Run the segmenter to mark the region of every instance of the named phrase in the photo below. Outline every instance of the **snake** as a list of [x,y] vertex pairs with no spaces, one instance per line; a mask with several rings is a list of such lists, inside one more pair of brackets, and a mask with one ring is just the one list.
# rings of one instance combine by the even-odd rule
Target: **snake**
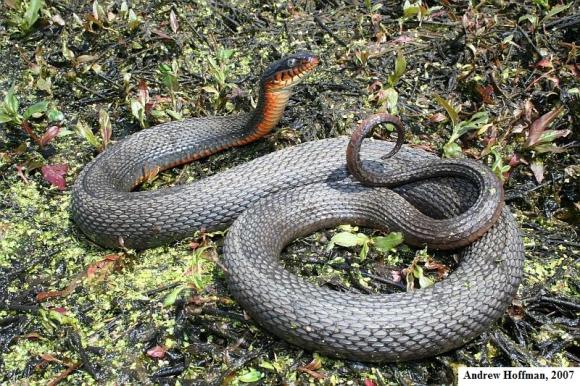
[[[515,219],[503,202],[502,184],[488,167],[472,159],[444,160],[424,150],[403,144],[402,122],[389,114],[378,114],[362,122],[352,136],[311,141],[270,153],[200,180],[153,190],[134,189],[161,171],[202,158],[225,149],[250,143],[269,133],[278,124],[295,86],[321,62],[316,55],[302,50],[271,63],[261,75],[256,107],[246,114],[195,118],[165,123],[140,131],[113,144],[84,167],[72,188],[72,220],[89,239],[103,247],[143,249],[167,244],[193,235],[198,230],[214,231],[227,228],[221,263],[230,293],[257,325],[291,344],[332,357],[369,362],[393,362],[434,356],[459,347],[485,332],[503,315],[516,293],[523,273],[523,246]],[[459,260],[457,268],[444,279],[427,288],[392,294],[364,294],[321,287],[287,271],[279,258],[286,245],[300,237],[345,223],[388,231],[401,231],[407,244],[451,251]],[[398,134],[396,143],[367,138],[375,126],[386,123],[392,125]]]

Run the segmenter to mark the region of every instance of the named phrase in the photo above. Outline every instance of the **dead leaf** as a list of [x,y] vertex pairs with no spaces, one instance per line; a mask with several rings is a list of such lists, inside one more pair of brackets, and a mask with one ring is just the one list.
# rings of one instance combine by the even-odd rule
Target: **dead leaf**
[[178,22],[177,17],[173,10],[171,10],[170,15],[170,24],[171,28],[174,33],[177,33],[179,26]]
[[429,121],[433,123],[436,123],[441,122],[446,120],[447,118],[444,113],[438,112],[437,113],[431,114],[428,118]]
[[22,338],[32,340],[39,340],[46,339],[37,332],[33,332],[20,336]]
[[532,116],[536,114],[537,112],[535,108],[530,99],[529,99],[524,102],[524,120],[529,123],[532,121]]
[[429,257],[426,261],[424,267],[429,270],[434,270],[436,273],[438,279],[442,279],[446,277],[447,277],[448,273],[449,273],[450,267],[440,262],[433,259],[433,258]]
[[493,104],[493,95],[494,93],[493,86],[490,85],[486,86],[477,85],[476,89],[482,100],[484,104]]
[[119,255],[107,255],[101,260],[89,265],[87,269],[86,275],[89,280],[100,280],[104,278],[116,268],[118,267],[119,262],[118,260],[122,257]]
[[171,41],[174,39],[168,35],[164,32],[158,29],[154,28],[150,31],[154,34],[158,36],[162,39],[164,40]]
[[533,160],[530,165],[530,169],[531,169],[537,182],[540,183],[543,181],[544,177],[544,165],[542,160]]
[[22,179],[24,183],[28,184],[29,182],[28,178],[26,176],[23,171],[24,169],[24,167],[20,165],[16,165],[17,172],[18,176]]

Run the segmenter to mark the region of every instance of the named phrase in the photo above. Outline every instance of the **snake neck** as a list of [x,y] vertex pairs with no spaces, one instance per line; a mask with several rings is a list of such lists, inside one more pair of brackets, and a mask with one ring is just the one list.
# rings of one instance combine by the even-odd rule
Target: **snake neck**
[[246,124],[244,136],[237,141],[236,145],[241,145],[249,143],[258,139],[269,133],[279,122],[283,114],[285,108],[291,95],[291,91],[289,88],[275,89],[267,84],[261,84],[260,88],[260,92],[257,105],[253,112],[250,113]]

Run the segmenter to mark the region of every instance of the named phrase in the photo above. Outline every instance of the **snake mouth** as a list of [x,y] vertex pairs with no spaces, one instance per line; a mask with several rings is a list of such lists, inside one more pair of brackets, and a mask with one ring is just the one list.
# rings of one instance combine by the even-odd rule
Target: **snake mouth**
[[267,69],[262,78],[265,86],[269,91],[281,91],[288,90],[299,83],[307,73],[311,72],[320,62],[319,58],[315,55],[307,52],[299,52],[274,63]]

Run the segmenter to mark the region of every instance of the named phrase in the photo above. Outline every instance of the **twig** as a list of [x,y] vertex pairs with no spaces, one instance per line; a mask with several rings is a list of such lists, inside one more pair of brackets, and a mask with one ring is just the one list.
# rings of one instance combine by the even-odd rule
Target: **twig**
[[83,348],[80,336],[73,330],[69,328],[68,333],[69,342],[72,349],[76,351],[79,355],[82,361],[82,366],[94,379],[98,381],[99,377],[95,369],[92,365],[90,360],[84,348]]
[[362,275],[371,279],[379,282],[385,284],[391,285],[396,287],[400,289],[405,289],[406,287],[402,283],[398,283],[389,279],[379,276],[366,272],[361,272]]
[[81,365],[80,363],[74,363],[67,368],[62,372],[54,379],[47,384],[47,386],[54,386],[56,385],[65,379],[72,373],[78,369]]
[[324,23],[317,14],[314,17],[315,22],[319,25],[321,29],[328,33],[335,41],[341,45],[346,48],[348,48],[348,45],[341,39],[331,30]]
[[82,84],[77,82],[75,85],[81,88],[91,94],[99,97],[102,99],[106,99],[107,97],[99,92],[91,89],[87,87]]
[[541,300],[552,303],[570,308],[576,310],[580,311],[580,304],[565,300],[551,297],[542,295],[539,300]]
[[525,32],[518,24],[517,29],[525,38],[534,50],[540,57],[541,59],[544,55],[541,52],[536,46],[532,40],[526,32]]
[[573,27],[580,24],[580,14],[574,14],[576,15],[571,15],[562,17],[544,25],[545,28],[563,29],[571,27]]

